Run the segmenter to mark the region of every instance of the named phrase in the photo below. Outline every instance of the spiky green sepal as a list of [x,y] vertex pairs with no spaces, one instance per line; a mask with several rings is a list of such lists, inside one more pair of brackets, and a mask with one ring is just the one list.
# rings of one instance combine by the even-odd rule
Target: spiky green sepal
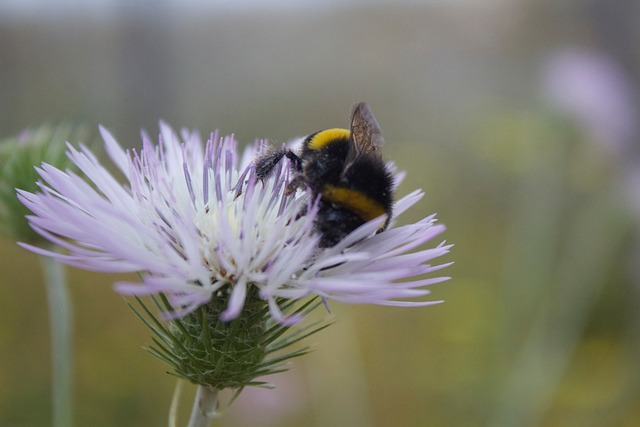
[[[297,345],[301,340],[329,326],[325,322],[317,321],[304,326],[289,326],[274,321],[265,302],[257,296],[257,289],[252,287],[240,317],[227,322],[220,320],[220,315],[227,307],[228,293],[221,292],[207,304],[182,318],[165,321],[158,317],[141,299],[137,298],[138,306],[129,305],[137,315],[153,332],[153,343],[147,349],[151,354],[169,365],[173,369],[169,373],[197,384],[220,390],[228,388],[238,390],[248,386],[270,387],[269,383],[258,378],[288,370],[283,364],[293,358],[307,354],[308,347]],[[317,297],[302,304],[283,301],[281,307],[285,313],[306,316],[321,303]],[[162,296],[153,300],[158,310],[170,311],[171,307],[167,299]]]

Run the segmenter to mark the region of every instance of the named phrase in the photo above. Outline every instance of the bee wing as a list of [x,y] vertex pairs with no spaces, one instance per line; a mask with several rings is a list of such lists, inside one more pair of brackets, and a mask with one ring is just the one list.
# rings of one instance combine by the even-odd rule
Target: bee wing
[[349,149],[345,161],[344,171],[346,171],[356,159],[366,153],[374,153],[380,157],[380,151],[384,143],[383,133],[368,104],[364,102],[356,103],[352,108],[351,117]]

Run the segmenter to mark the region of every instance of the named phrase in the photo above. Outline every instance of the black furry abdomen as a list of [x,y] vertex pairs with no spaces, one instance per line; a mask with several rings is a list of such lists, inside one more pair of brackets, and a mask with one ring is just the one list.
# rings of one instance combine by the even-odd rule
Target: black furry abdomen
[[350,233],[364,223],[361,218],[350,211],[329,203],[323,202],[321,198],[318,212],[314,223],[316,230],[321,236],[319,246],[324,248],[334,246]]

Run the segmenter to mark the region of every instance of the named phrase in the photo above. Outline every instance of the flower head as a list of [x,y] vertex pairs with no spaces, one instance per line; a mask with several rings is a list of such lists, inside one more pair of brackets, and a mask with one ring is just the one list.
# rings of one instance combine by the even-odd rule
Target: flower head
[[[68,250],[64,255],[23,243],[26,248],[80,268],[106,272],[141,272],[141,283],[122,282],[115,284],[118,292],[129,295],[164,295],[172,306],[171,317],[181,317],[214,300],[224,300],[226,305],[219,315],[222,321],[238,318],[250,297],[266,301],[271,316],[282,324],[297,321],[296,317],[287,317],[282,310],[283,303],[316,295],[324,299],[344,302],[410,306],[428,305],[435,302],[408,300],[429,294],[424,286],[448,279],[421,277],[449,264],[433,266],[427,262],[448,252],[449,246],[443,244],[409,253],[442,232],[445,226],[435,224],[434,216],[375,234],[386,218],[373,219],[354,231],[333,247],[319,248],[319,238],[313,226],[318,206],[302,190],[293,195],[286,191],[289,177],[287,160],[280,163],[272,177],[262,182],[257,180],[252,162],[257,148],[249,148],[240,156],[233,137],[220,137],[214,132],[204,145],[198,134],[184,131],[179,135],[163,123],[158,144],[143,136],[142,150],[123,150],[107,130],[101,128],[107,154],[126,179],[122,185],[86,147],[75,148],[68,144],[68,156],[84,177],[70,171],[62,171],[46,163],[36,169],[42,180],[39,192],[19,191],[19,198],[34,213],[27,218],[37,234]],[[396,217],[423,197],[419,190],[395,202],[393,210]]]

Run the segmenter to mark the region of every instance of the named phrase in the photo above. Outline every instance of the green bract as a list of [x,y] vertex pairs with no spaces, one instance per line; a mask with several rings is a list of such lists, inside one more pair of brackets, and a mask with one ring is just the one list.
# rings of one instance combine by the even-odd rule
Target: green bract
[[66,141],[73,141],[84,140],[88,133],[85,129],[74,127],[70,125],[61,125],[54,127],[44,125],[35,129],[27,129],[15,136],[0,141],[0,232],[12,238],[28,242],[35,242],[43,240],[41,236],[35,233],[28,224],[24,217],[31,212],[16,198],[16,188],[32,191],[38,190],[37,183],[39,176],[34,167],[45,162],[55,166],[60,169],[67,169],[73,165],[66,155]]
[[[172,374],[203,386],[218,390],[233,389],[238,391],[247,386],[269,386],[269,383],[256,379],[264,376],[286,371],[282,364],[292,358],[308,353],[308,348],[294,345],[306,337],[325,328],[328,324],[320,321],[301,326],[292,327],[274,320],[265,301],[259,298],[256,289],[252,288],[241,314],[235,319],[226,322],[220,319],[220,313],[227,308],[227,297],[213,298],[210,303],[181,318],[166,321],[157,317],[151,309],[140,299],[136,297],[139,307],[130,305],[132,309],[154,333],[154,344],[146,348],[150,353],[172,367]],[[317,297],[298,305],[295,301],[283,302],[282,308],[288,313],[307,315],[321,303]],[[165,312],[172,309],[167,299],[163,295],[152,298],[158,310]]]

